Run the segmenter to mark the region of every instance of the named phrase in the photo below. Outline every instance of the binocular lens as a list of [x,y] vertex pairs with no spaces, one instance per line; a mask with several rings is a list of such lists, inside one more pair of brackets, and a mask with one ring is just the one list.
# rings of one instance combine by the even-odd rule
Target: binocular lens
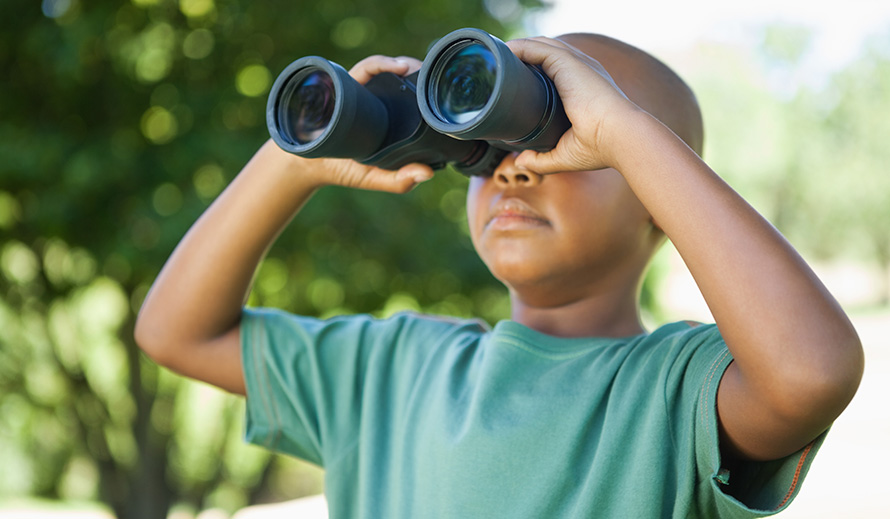
[[272,86],[266,108],[266,121],[271,137],[285,151],[308,158],[327,157],[350,158],[357,159],[370,156],[378,150],[388,132],[389,119],[385,105],[368,90],[353,79],[343,67],[317,56],[307,56],[296,60],[287,66],[278,77]]
[[479,114],[486,105],[494,89],[496,78],[496,60],[492,53],[483,45],[471,42],[456,49],[451,56],[442,61],[440,74],[434,74],[438,79],[435,86],[436,110],[443,119],[449,122],[459,124],[469,121]]
[[320,137],[331,121],[335,104],[335,91],[333,81],[328,73],[318,70],[313,70],[306,77],[299,81],[286,103],[286,116],[285,120],[291,123],[289,130],[291,140],[301,144],[307,144]]
[[458,139],[484,141],[500,149],[514,151],[529,149],[548,151],[554,147],[570,124],[552,80],[540,69],[522,62],[503,41],[479,29],[466,28],[455,31],[438,40],[430,49],[419,72],[417,84],[417,103],[423,119],[434,130]]

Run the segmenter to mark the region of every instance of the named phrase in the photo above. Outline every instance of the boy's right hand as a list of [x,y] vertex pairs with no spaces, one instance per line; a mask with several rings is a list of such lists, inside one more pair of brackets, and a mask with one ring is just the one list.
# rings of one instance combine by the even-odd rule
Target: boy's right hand
[[[363,189],[399,193],[407,192],[417,184],[432,178],[433,170],[428,165],[417,163],[408,164],[396,171],[387,170],[362,164],[350,159],[322,158],[324,159],[305,159],[298,174],[303,175],[314,175],[314,179],[318,186],[329,185],[338,185]],[[422,61],[408,57],[391,57],[375,55],[366,58],[357,63],[349,72],[352,77],[362,85],[378,74],[388,72],[403,76],[407,75],[419,69]]]

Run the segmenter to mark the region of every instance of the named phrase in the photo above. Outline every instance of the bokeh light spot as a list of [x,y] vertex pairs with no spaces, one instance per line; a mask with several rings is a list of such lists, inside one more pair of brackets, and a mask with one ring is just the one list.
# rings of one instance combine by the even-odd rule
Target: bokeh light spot
[[213,0],[180,0],[179,4],[181,12],[189,18],[199,18],[210,14],[215,8]]
[[161,22],[153,24],[142,31],[137,40],[126,53],[131,54],[136,78],[144,83],[153,83],[159,81],[168,75],[172,67],[172,56],[176,43],[176,32],[170,24]]
[[263,65],[256,64],[246,66],[239,71],[236,77],[236,89],[243,95],[249,97],[256,97],[265,94],[271,83],[272,77],[270,71]]
[[323,277],[315,280],[309,285],[307,291],[310,302],[319,310],[327,310],[339,306],[344,301],[344,291],[342,285],[333,279]]
[[0,255],[0,266],[6,278],[14,282],[21,284],[26,284],[34,280],[38,273],[40,264],[37,257],[31,249],[21,242],[15,241],[8,242]]
[[13,227],[15,222],[19,220],[21,213],[21,206],[13,195],[4,191],[0,191],[0,229],[9,229]]
[[42,11],[45,16],[49,18],[59,18],[65,15],[70,9],[72,5],[71,0],[43,0],[42,5]]
[[168,53],[162,49],[152,48],[140,54],[136,62],[136,67],[135,71],[138,78],[143,81],[148,83],[152,83],[160,80],[167,76],[171,67],[171,61]]
[[402,292],[393,294],[389,297],[380,313],[380,317],[386,318],[400,312],[419,312],[421,309],[420,305],[416,298],[410,294]]
[[147,139],[156,144],[164,144],[172,140],[176,135],[178,128],[176,119],[171,112],[164,108],[157,106],[153,106],[146,111],[142,117],[140,127],[143,134]]
[[152,202],[155,211],[161,216],[169,216],[174,214],[182,208],[183,204],[183,198],[181,190],[174,184],[169,182],[160,185],[154,192]]
[[189,33],[182,42],[183,54],[187,57],[194,60],[205,58],[212,52],[215,44],[215,39],[212,32],[206,29],[198,29]]
[[193,177],[193,184],[198,195],[203,201],[208,201],[216,197],[222,190],[225,186],[226,180],[223,173],[223,169],[218,164],[207,164],[200,167],[195,173]]
[[357,48],[367,43],[372,40],[376,33],[376,26],[372,20],[362,17],[351,17],[340,21],[333,29],[331,35],[331,41],[337,46],[344,49],[352,49]]
[[269,295],[276,293],[283,289],[286,285],[288,278],[288,271],[287,266],[282,260],[275,258],[268,258],[263,261],[257,276],[257,288],[261,290],[264,294]]
[[451,221],[456,222],[460,222],[464,220],[466,216],[466,190],[462,189],[451,189],[441,197],[439,205],[440,210],[445,217]]

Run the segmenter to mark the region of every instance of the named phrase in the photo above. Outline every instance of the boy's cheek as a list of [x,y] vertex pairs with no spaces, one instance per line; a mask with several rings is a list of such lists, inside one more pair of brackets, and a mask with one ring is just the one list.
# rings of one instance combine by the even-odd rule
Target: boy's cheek
[[480,229],[476,220],[478,213],[479,205],[482,201],[480,199],[485,179],[478,177],[472,177],[469,184],[466,202],[467,220],[471,236],[475,246],[478,232]]

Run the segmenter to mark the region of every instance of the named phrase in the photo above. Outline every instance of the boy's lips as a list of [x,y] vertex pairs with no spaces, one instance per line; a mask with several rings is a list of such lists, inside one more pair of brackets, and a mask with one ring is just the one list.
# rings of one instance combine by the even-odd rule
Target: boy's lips
[[495,204],[489,214],[485,226],[486,229],[509,230],[517,230],[543,226],[551,226],[550,220],[548,220],[530,205],[526,202],[518,198],[513,197],[502,199]]

